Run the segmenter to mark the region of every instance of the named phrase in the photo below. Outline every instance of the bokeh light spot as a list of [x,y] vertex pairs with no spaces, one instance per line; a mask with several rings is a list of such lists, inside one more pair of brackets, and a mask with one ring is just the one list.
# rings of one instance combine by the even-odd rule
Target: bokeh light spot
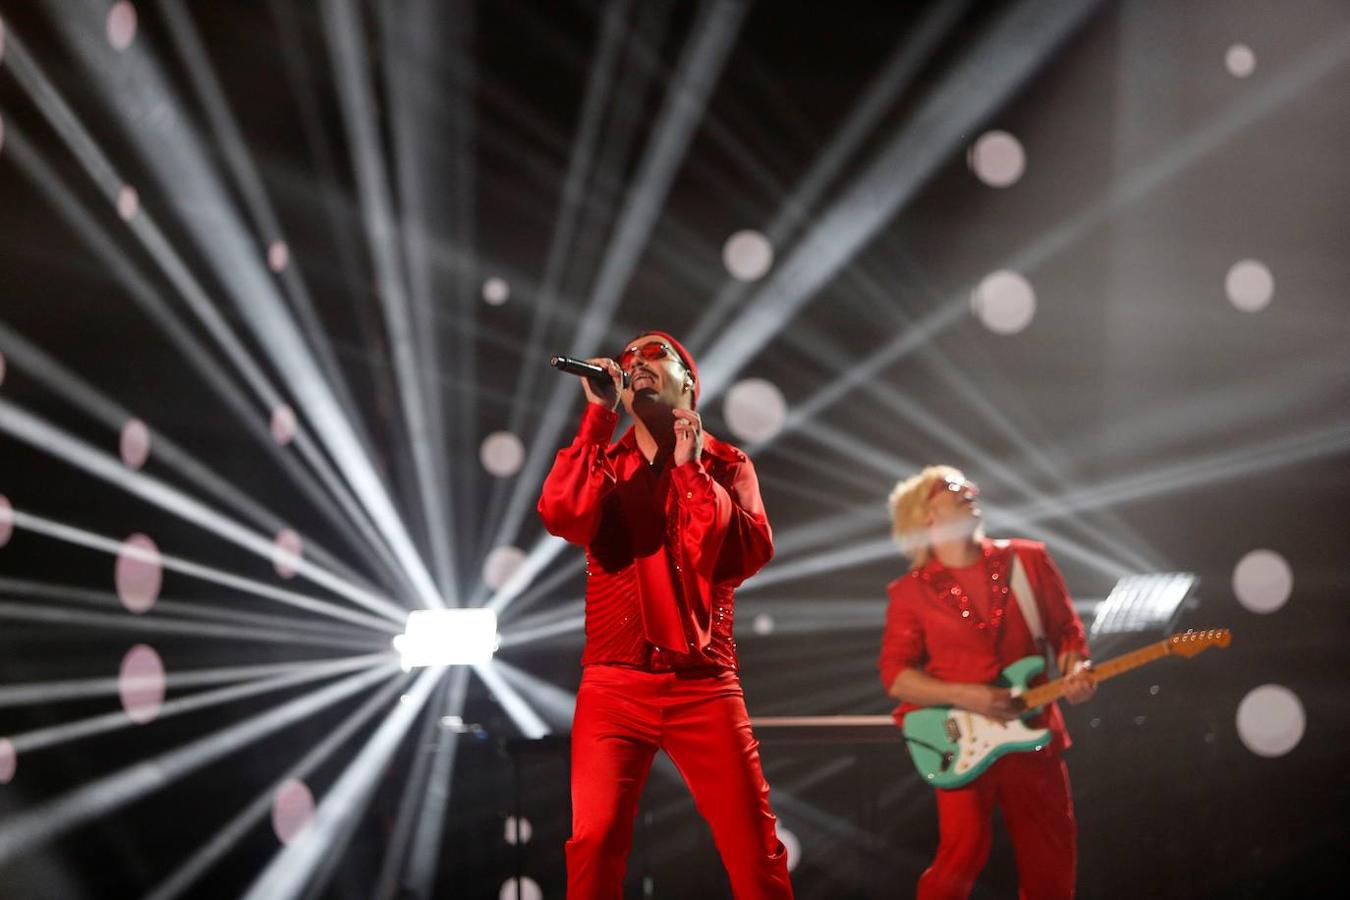
[[1225,65],[1230,74],[1237,78],[1245,78],[1253,74],[1256,66],[1256,60],[1254,52],[1247,45],[1239,43],[1229,47],[1225,54]]
[[149,430],[142,420],[134,418],[126,423],[121,432],[119,443],[119,450],[122,461],[129,468],[135,470],[142,468],[149,456],[151,441]]
[[119,694],[123,708],[131,719],[140,724],[147,724],[157,717],[162,706],[166,687],[164,667],[161,658],[155,650],[147,645],[139,644],[132,647],[125,655],[122,661],[119,674]]
[[523,817],[519,818],[512,816],[505,819],[504,832],[504,839],[509,844],[528,843],[532,835],[532,826],[528,819]]
[[107,15],[106,22],[106,29],[108,42],[115,50],[122,51],[129,47],[135,37],[137,30],[137,13],[133,4],[127,0],[121,0],[112,6]]
[[0,738],[0,784],[7,784],[11,782],[17,770],[17,754],[11,740],[4,738]]
[[1248,750],[1260,756],[1277,757],[1288,753],[1301,741],[1306,723],[1304,709],[1298,697],[1286,687],[1276,684],[1265,684],[1250,691],[1239,704],[1236,720],[1239,737]]
[[292,529],[284,529],[275,536],[272,557],[273,566],[280,577],[288,579],[293,578],[296,574],[303,556],[303,543],[299,534]]
[[523,464],[525,454],[522,442],[514,433],[499,430],[487,436],[480,446],[480,461],[487,472],[498,477],[508,477],[517,473]]
[[143,614],[153,607],[162,585],[162,564],[159,552],[153,540],[144,534],[135,533],[126,539],[118,555],[114,571],[116,591],[124,606],[134,614]]
[[543,896],[542,890],[535,880],[528,877],[521,877],[517,886],[517,879],[508,879],[502,886],[499,892],[499,900],[542,900]]
[[482,297],[485,302],[493,306],[500,306],[506,303],[510,295],[510,288],[508,283],[500,277],[491,277],[484,281],[482,288]]
[[1268,267],[1256,260],[1246,259],[1234,264],[1228,272],[1225,281],[1225,288],[1230,302],[1237,308],[1245,312],[1257,312],[1269,305],[1273,296],[1274,286],[1273,276]]
[[1013,334],[1025,329],[1034,318],[1036,307],[1035,293],[1030,283],[1020,274],[1009,270],[999,270],[985,277],[971,294],[972,311],[990,331],[1000,334]]
[[1017,138],[1007,132],[995,130],[982,134],[972,146],[968,156],[968,164],[979,179],[991,187],[1005,188],[1015,184],[1023,175],[1026,165],[1025,151]]
[[278,405],[273,411],[270,423],[271,434],[278,445],[285,446],[293,440],[297,431],[297,417],[292,407],[284,403]]
[[123,185],[119,191],[116,201],[116,209],[120,218],[124,221],[128,222],[136,216],[139,210],[139,195],[135,188],[130,185]]
[[773,248],[767,237],[755,230],[742,230],[731,235],[725,243],[723,249],[723,262],[729,273],[738,280],[745,282],[753,282],[763,277],[770,269],[774,260]]
[[271,243],[268,249],[267,257],[269,266],[273,272],[279,273],[287,267],[289,260],[289,251],[288,246],[284,241],[276,240]]
[[299,838],[304,830],[312,821],[315,810],[315,803],[312,793],[305,783],[297,779],[288,779],[279,786],[274,796],[271,818],[274,831],[282,845],[289,845]]
[[12,537],[14,525],[13,520],[13,510],[11,502],[5,495],[0,495],[0,547],[4,547]]
[[755,634],[760,635],[768,635],[773,633],[775,627],[775,623],[773,617],[766,613],[760,613],[755,616],[752,623],[752,627]]
[[1287,561],[1277,552],[1259,548],[1244,555],[1234,568],[1232,579],[1234,593],[1242,606],[1255,613],[1268,614],[1280,609],[1290,597],[1293,585],[1292,571]]
[[739,381],[728,390],[723,407],[723,414],[729,428],[738,439],[748,442],[762,442],[774,438],[783,428],[787,417],[787,404],[780,390],[773,384],[763,379],[752,378]]
[[520,549],[513,546],[501,546],[489,552],[483,564],[482,575],[484,583],[493,590],[498,590],[504,586],[525,561],[527,555]]

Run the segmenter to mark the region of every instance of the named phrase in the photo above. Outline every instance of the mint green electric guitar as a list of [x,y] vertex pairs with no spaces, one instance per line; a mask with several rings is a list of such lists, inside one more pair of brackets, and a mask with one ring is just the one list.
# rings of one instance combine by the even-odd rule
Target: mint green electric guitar
[[[955,707],[928,707],[909,712],[904,716],[903,731],[912,757],[922,776],[936,788],[958,788],[975,779],[1006,753],[1038,750],[1051,743],[1050,729],[1031,729],[1022,721],[1063,694],[1063,678],[1029,689],[1027,683],[1044,669],[1044,657],[1030,655],[1003,669],[998,683],[1011,689],[1025,704],[1026,711],[1020,720],[1001,721]],[[1232,637],[1226,628],[1175,635],[1093,666],[1088,675],[1095,684],[1167,655],[1190,657],[1212,646],[1227,647]]]

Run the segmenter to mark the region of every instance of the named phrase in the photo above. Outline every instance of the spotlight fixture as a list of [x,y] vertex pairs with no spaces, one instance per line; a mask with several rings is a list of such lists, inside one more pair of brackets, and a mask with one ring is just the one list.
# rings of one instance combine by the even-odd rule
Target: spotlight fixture
[[499,644],[496,613],[488,608],[417,610],[408,614],[404,633],[393,638],[393,646],[400,653],[402,668],[407,671],[415,667],[457,665],[476,665],[489,663]]

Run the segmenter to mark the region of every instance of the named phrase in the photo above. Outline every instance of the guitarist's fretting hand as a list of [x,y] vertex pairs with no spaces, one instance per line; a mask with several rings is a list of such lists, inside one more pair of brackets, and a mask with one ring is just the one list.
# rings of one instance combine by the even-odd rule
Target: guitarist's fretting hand
[[1019,697],[1014,697],[1010,689],[980,684],[967,684],[961,686],[963,690],[960,700],[956,705],[960,707],[996,720],[1005,721],[1016,719],[1025,712],[1025,705]]

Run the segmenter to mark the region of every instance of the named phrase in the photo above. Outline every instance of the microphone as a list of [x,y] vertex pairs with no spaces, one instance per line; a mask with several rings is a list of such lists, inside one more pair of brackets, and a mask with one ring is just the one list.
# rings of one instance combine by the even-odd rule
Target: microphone
[[[589,379],[602,385],[612,384],[611,376],[607,370],[599,366],[571,357],[555,355],[551,357],[550,364],[560,371]],[[625,370],[622,374],[622,384],[624,388],[628,387],[629,375]]]

